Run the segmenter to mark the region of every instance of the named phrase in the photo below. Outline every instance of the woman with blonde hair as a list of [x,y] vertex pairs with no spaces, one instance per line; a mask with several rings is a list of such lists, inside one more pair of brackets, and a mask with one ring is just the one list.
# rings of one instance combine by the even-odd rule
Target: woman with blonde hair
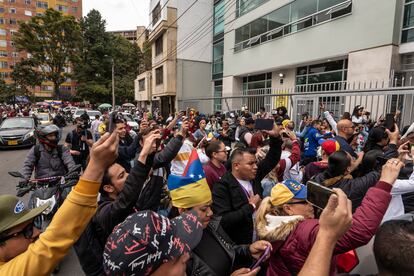
[[[297,275],[303,266],[316,238],[319,228],[319,220],[314,218],[313,207],[307,202],[307,187],[294,180],[286,180],[272,187],[270,196],[264,199],[256,213],[255,228],[259,239],[268,241],[273,245],[267,275]],[[336,261],[337,255],[344,253],[368,243],[375,233],[388,207],[391,197],[390,192],[393,185],[403,164],[396,159],[391,159],[383,168],[381,177],[377,184],[369,189],[361,205],[353,215],[353,225],[336,244],[331,262],[330,275],[336,275]]]

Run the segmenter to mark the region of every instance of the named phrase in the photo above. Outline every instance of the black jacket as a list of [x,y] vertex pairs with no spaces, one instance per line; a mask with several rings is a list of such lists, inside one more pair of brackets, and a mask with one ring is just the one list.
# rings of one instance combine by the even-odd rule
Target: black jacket
[[228,266],[228,275],[230,275],[233,270],[240,267],[249,267],[252,263],[252,257],[249,249],[249,245],[238,245],[234,244],[220,225],[221,217],[213,216],[208,226],[204,231],[202,239],[197,247],[193,249],[191,254],[190,259],[187,263],[187,270],[186,268],[187,275],[203,275],[220,276],[215,273],[215,269],[210,267],[209,264],[214,262],[207,259],[203,259],[197,254],[199,250],[202,250],[201,245],[206,234],[210,234],[216,242],[208,244],[208,251],[202,253],[212,259],[217,258],[216,254],[217,250],[224,250],[228,258],[219,261],[228,262],[222,266]]
[[123,189],[115,201],[107,196],[102,196],[99,202],[97,211],[88,226],[75,245],[75,250],[83,270],[86,275],[103,275],[103,251],[107,238],[111,233],[114,227],[125,220],[128,216],[134,212],[134,207],[137,201],[149,172],[150,167],[139,162],[131,171],[126,181]]
[[227,135],[226,137],[222,136],[219,137],[219,140],[222,141],[225,145],[226,146],[231,147],[231,143],[235,141],[235,134],[233,129],[229,128],[228,133],[227,131]]
[[[353,212],[360,206],[363,199],[368,189],[376,184],[380,177],[380,173],[376,171],[371,171],[371,172],[361,177],[356,178],[352,179],[339,179],[333,184],[328,187],[333,188],[338,188],[342,189],[347,196],[352,202],[352,206]],[[312,180],[318,183],[325,184],[323,185],[328,186],[323,182],[332,178],[327,171],[322,173],[315,176]]]
[[[221,224],[228,235],[236,244],[249,244],[252,242],[253,232],[253,221],[252,216],[254,211],[253,207],[249,204],[248,199],[245,194],[239,183],[231,172],[227,172],[218,182],[214,184],[212,193],[213,197],[213,202],[212,207],[215,214],[222,216]],[[272,137],[270,140],[270,148],[264,160],[259,163],[256,176],[252,181],[252,185],[254,194],[262,195],[263,189],[261,185],[261,181],[270,171],[276,167],[280,159],[282,141],[281,139]]]

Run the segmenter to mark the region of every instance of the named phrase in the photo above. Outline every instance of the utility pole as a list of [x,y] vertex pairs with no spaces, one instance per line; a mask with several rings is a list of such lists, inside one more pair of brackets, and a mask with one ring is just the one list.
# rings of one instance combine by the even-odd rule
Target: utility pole
[[114,60],[112,57],[112,107],[114,111],[115,109],[115,79],[114,75],[115,71],[114,64]]

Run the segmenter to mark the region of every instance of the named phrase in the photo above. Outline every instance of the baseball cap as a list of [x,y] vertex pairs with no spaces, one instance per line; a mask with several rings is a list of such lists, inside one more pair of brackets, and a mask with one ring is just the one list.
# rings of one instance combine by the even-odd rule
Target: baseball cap
[[289,200],[294,199],[306,199],[307,197],[307,187],[304,185],[295,180],[291,179],[287,179],[282,182],[277,184],[272,188],[271,193],[271,202],[273,206],[279,206],[288,202]]
[[135,213],[131,215],[123,222],[117,225],[109,237],[105,246],[103,257],[104,257],[104,270],[107,275],[147,275],[153,272],[162,264],[170,259],[177,258],[186,253],[191,251],[198,244],[201,239],[203,231],[202,225],[198,219],[197,214],[194,210],[183,214],[171,220],[152,211],[144,211]]
[[33,209],[27,209],[24,203],[18,197],[11,195],[0,195],[0,212],[1,216],[0,223],[0,233],[12,228],[20,224],[30,220],[41,214],[50,205],[46,204],[41,206]]
[[325,140],[321,139],[320,142],[320,144],[322,149],[328,156],[335,152],[340,150],[340,144],[335,140],[331,139]]

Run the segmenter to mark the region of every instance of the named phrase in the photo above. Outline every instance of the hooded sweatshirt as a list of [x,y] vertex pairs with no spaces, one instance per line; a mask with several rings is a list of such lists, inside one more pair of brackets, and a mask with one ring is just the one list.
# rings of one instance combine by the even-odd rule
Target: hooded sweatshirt
[[[301,216],[274,216],[269,214],[263,215],[261,211],[262,207],[257,211],[256,224],[256,231],[259,238],[271,242],[273,247],[267,272],[268,276],[274,275],[283,276],[297,275],[303,266],[309,253],[315,241],[319,228],[319,224],[317,219],[305,219]],[[361,246],[367,244],[374,235],[386,211],[391,198],[390,192],[392,187],[389,183],[379,181],[375,186],[369,189],[361,205],[356,211],[353,216],[353,222],[351,227],[337,243],[333,253],[330,271],[330,275],[335,275],[336,269],[336,256]]]

